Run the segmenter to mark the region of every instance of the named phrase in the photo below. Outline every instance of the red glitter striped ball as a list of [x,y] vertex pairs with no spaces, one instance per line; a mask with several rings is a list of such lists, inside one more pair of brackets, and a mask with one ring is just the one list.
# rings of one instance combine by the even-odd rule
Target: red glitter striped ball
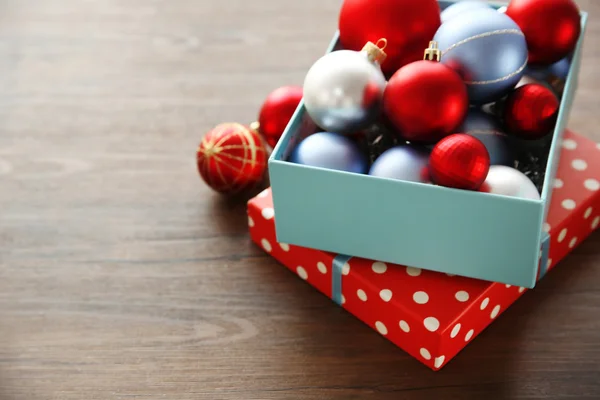
[[477,190],[481,187],[485,180],[489,171],[490,165],[490,156],[484,144],[478,139],[472,136],[465,134],[453,134],[441,140],[434,148],[430,157],[430,167],[429,171],[432,181],[438,185],[452,188],[470,190]]
[[207,185],[217,192],[225,194],[234,194],[252,188],[262,181],[267,167],[267,151],[258,133],[241,124],[233,123],[225,123],[217,126],[208,132],[202,140],[197,150],[197,166],[200,175]]

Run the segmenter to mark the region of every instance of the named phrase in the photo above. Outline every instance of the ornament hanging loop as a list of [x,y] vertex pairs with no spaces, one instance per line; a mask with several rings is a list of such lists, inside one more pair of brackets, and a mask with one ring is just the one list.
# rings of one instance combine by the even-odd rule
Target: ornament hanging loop
[[434,61],[438,62],[441,60],[442,54],[441,50],[438,47],[438,42],[436,41],[430,41],[429,43],[429,47],[425,50],[424,55],[424,60]]
[[376,44],[371,42],[367,42],[363,48],[362,51],[366,53],[369,61],[379,63],[380,65],[384,62],[388,55],[383,51],[387,46],[387,39],[381,37]]

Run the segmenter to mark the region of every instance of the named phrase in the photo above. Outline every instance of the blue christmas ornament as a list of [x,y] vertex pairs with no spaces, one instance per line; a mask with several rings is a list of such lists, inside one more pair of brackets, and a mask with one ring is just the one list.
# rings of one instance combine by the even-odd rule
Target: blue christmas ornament
[[501,129],[499,124],[493,117],[478,109],[471,109],[462,125],[457,131],[457,133],[465,133],[475,137],[481,141],[485,146],[490,156],[490,165],[499,165],[514,166],[515,156],[511,144],[510,139]]
[[442,23],[446,22],[455,17],[472,10],[478,10],[484,8],[491,9],[491,6],[487,3],[481,0],[465,0],[454,3],[442,11],[441,16],[441,21]]
[[563,80],[567,78],[570,69],[571,63],[569,58],[565,58],[547,67],[543,68],[535,68],[529,67],[526,73],[536,79],[541,81],[545,81],[551,79],[559,79]]
[[339,134],[327,132],[320,132],[309,136],[299,143],[292,152],[289,160],[294,163],[310,166],[362,174],[366,173],[368,169],[368,163],[366,157],[352,140],[345,136]]
[[502,97],[515,87],[523,75],[528,62],[528,50],[524,34],[518,26],[510,17],[491,8],[482,8],[458,15],[442,24],[436,33],[434,38],[442,52],[441,62],[457,71],[463,78],[467,86],[471,104],[484,104],[494,102]]
[[427,176],[426,172],[429,160],[429,152],[424,149],[413,146],[405,145],[391,148],[382,154],[373,164],[370,170],[369,175],[385,178],[414,182],[427,182]]

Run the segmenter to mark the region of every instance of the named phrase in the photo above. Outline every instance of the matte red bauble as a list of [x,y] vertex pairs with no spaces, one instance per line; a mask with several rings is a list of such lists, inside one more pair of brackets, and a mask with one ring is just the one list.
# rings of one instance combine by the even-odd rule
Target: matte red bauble
[[575,48],[581,32],[581,18],[579,10],[574,0],[512,0],[505,13],[518,24],[525,36],[529,51],[529,63],[533,65],[547,65],[557,62],[570,54]]
[[468,98],[467,89],[461,77],[455,71],[436,61],[422,60],[410,64],[402,68],[393,75],[388,84],[384,93],[384,111],[387,118],[403,138],[409,141],[425,143],[434,143],[455,131],[463,121],[468,111]]
[[263,104],[260,111],[258,121],[260,125],[259,130],[268,144],[272,147],[276,145],[283,133],[303,97],[303,88],[299,86],[285,86],[277,89],[270,93]]
[[429,171],[432,181],[438,185],[452,188],[470,190],[479,190],[486,178],[490,167],[490,159],[488,151],[481,141],[472,136],[464,134],[455,134],[442,139],[434,148],[430,157],[430,167]]
[[423,59],[423,52],[441,24],[440,8],[436,0],[345,0],[342,6],[339,18],[340,41],[344,48],[349,50],[360,51],[367,42],[377,43],[380,38],[385,38],[387,42],[386,52],[388,57],[382,65],[382,71],[389,77],[401,67],[415,61]]
[[204,182],[215,191],[226,194],[233,194],[251,188],[262,181],[266,170],[267,160],[267,151],[259,135],[243,125],[235,123],[227,123],[216,126],[204,136],[197,151],[197,168]]
[[504,117],[507,133],[511,134],[520,138],[528,140],[535,140],[540,139],[552,132],[556,123],[560,105],[559,101],[555,94],[548,88],[539,84],[527,84],[514,90],[507,98],[504,109]]

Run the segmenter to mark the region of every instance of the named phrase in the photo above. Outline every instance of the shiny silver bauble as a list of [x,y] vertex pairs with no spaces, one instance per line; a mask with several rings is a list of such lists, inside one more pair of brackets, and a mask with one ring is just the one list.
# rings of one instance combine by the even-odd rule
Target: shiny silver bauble
[[364,129],[376,122],[381,114],[383,93],[386,85],[386,80],[378,64],[369,60],[367,53],[345,50],[340,50],[328,54],[317,61],[309,70],[304,81],[304,103],[308,114],[319,127],[327,131],[343,134],[351,134]]
[[486,185],[489,192],[494,194],[525,199],[540,200],[541,197],[534,183],[524,174],[516,169],[507,166],[495,165],[496,166],[491,166],[484,184]]

